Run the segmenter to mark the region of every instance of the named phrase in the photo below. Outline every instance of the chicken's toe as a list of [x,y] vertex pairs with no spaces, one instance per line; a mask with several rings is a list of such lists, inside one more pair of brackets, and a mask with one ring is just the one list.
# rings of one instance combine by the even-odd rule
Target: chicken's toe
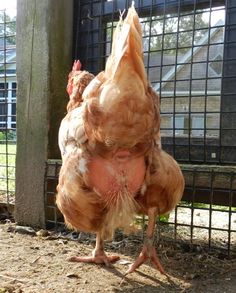
[[98,264],[104,264],[108,267],[110,267],[112,263],[113,263],[119,260],[120,258],[119,256],[113,255],[107,256],[104,252],[104,254],[93,256],[74,256],[67,258],[68,261],[73,262],[91,263]]
[[166,274],[164,269],[161,264],[157,256],[155,247],[154,246],[144,245],[144,246],[140,254],[137,258],[134,263],[130,265],[129,269],[125,272],[125,276],[133,272],[140,266],[148,260],[149,260],[156,269],[160,271],[161,274]]

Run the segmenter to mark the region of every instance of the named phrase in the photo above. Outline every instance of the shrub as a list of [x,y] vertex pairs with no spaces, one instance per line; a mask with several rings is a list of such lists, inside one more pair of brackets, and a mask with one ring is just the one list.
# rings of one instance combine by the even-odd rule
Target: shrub
[[0,142],[4,142],[7,141],[11,142],[12,141],[16,141],[16,130],[7,130],[5,131],[0,131]]

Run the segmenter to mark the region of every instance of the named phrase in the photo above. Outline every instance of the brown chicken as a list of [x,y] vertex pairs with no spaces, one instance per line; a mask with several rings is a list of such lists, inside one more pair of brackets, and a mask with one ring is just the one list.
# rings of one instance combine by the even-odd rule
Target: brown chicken
[[130,267],[126,273],[131,273],[144,262],[149,259],[155,267],[165,273],[157,257],[156,250],[153,244],[156,217],[172,210],[181,198],[184,187],[184,180],[180,169],[175,160],[161,149],[160,132],[159,97],[151,87],[146,74],[143,62],[142,33],[137,13],[132,5],[124,21],[121,18],[116,29],[111,53],[106,64],[105,71],[99,73],[96,77],[85,71],[80,71],[80,61],[75,62],[69,80],[67,89],[70,99],[67,109],[68,113],[62,122],[59,132],[59,144],[62,155],[62,163],[57,190],[57,204],[63,215],[68,226],[80,231],[96,232],[96,245],[92,255],[87,257],[77,256],[71,257],[70,261],[101,263],[109,264],[120,258],[114,255],[108,256],[104,251],[104,240],[111,239],[116,228],[122,228],[128,231],[132,224],[137,213],[148,215],[148,226],[146,232],[146,239],[142,250],[136,261]]

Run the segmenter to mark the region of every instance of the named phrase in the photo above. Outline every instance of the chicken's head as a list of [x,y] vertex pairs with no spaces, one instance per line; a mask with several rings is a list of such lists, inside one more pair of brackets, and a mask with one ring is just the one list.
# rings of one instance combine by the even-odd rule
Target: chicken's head
[[81,67],[81,62],[79,60],[75,60],[73,65],[72,70],[69,74],[68,78],[67,91],[69,95],[70,97],[73,91],[74,81],[74,76],[79,74]]

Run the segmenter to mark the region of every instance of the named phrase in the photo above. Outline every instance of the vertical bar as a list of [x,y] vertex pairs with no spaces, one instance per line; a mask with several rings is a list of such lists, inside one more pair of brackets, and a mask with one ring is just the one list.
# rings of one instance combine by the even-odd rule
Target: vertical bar
[[209,214],[209,228],[208,232],[209,230],[208,237],[208,249],[212,248],[211,247],[211,243],[212,229],[212,213],[213,197],[214,192],[213,189],[213,183],[215,179],[215,174],[214,169],[212,169],[211,174],[210,192],[210,197]]
[[206,162],[207,160],[207,156],[206,151],[207,153],[206,142],[207,122],[206,124],[207,116],[207,104],[208,88],[209,70],[209,54],[211,35],[211,23],[212,5],[212,0],[210,0],[209,7],[210,10],[209,15],[209,19],[208,34],[207,47],[206,66],[206,70],[205,74],[206,74],[205,82],[205,86],[204,105],[204,141],[203,145],[204,151],[204,156],[203,161]]
[[175,209],[175,213],[174,228],[174,238],[176,242],[177,236],[177,225],[178,227],[177,223],[178,219],[177,216],[178,210],[178,206],[176,206]]
[[192,196],[191,207],[191,216],[190,233],[190,242],[192,245],[193,241],[193,227],[194,223],[193,225],[194,211],[194,207],[196,191],[196,174],[197,170],[195,167],[193,170],[193,180],[192,184],[193,188]]
[[[180,12],[180,0],[178,0],[177,17],[178,15],[177,28],[177,35],[176,42],[175,59],[175,63],[174,74],[175,78],[174,83],[174,87],[173,104],[173,139],[174,153],[174,157],[176,157],[176,134],[175,130],[176,124],[176,96],[177,98],[176,89],[176,84],[177,66],[178,51],[179,43],[179,30]],[[182,127],[184,127],[183,125]]]
[[113,40],[114,26],[114,12],[115,8],[114,8],[116,1],[114,2],[113,0],[112,5],[112,11],[111,26],[111,37],[110,48],[110,52],[105,52],[109,54],[111,53],[112,44]]
[[[101,0],[100,10],[100,14],[98,22],[99,24],[97,30],[98,28],[98,40],[99,52],[98,65],[98,69],[101,70],[103,69],[104,62],[105,58],[104,59],[106,49],[105,48],[105,31],[104,24],[102,18],[102,17],[104,13],[104,0]],[[95,32],[92,33],[94,37],[94,34]],[[94,45],[94,40],[93,43]]]
[[[220,164],[223,163],[222,158],[223,155],[222,150],[223,147],[222,142],[222,133],[223,117],[222,113],[223,105],[223,81],[225,77],[224,71],[224,67],[222,70],[222,76],[221,91],[220,96],[221,94],[220,103],[220,119],[219,136],[219,162]],[[225,1],[225,25],[224,34],[224,38],[223,38],[226,43],[226,25],[228,22],[227,18],[228,12],[227,14],[228,8],[228,1]],[[226,59],[226,51],[224,47],[223,52],[223,66]]]
[[79,49],[79,40],[78,36],[80,29],[81,21],[79,12],[81,11],[81,1],[75,0],[74,3],[73,7],[74,11],[74,16],[73,14],[74,19],[73,24],[74,24],[73,39],[74,46],[73,47],[73,59],[77,60],[77,53]]
[[[160,98],[160,103],[162,100],[162,87],[163,69],[163,63],[164,55],[163,57],[164,47],[164,42],[165,32],[166,14],[166,0],[164,0],[163,11],[163,28],[161,40],[161,50],[160,67],[160,78],[159,82],[160,82],[159,92]],[[173,119],[172,130],[174,133],[174,115],[173,113]],[[172,144],[172,154],[174,154],[174,141]]]
[[236,17],[235,0],[226,0],[226,15],[224,49],[224,55],[223,70],[222,85],[221,108],[221,135],[220,139],[221,149],[221,156],[220,161],[223,163],[236,164],[236,138],[235,134],[236,128],[236,105],[235,94],[236,72]]
[[7,128],[8,130],[11,129],[12,117],[11,112],[12,114],[12,82],[8,82],[8,97],[7,112]]
[[[48,163],[46,160],[45,166],[44,181],[44,210],[46,210],[48,201],[47,183],[48,167]],[[47,227],[47,214],[45,211],[45,217],[46,229]]]
[[194,0],[193,15],[193,22],[192,41],[191,55],[190,64],[190,82],[189,92],[190,94],[189,99],[189,103],[188,122],[188,143],[189,159],[190,163],[192,161],[191,156],[191,125],[192,125],[191,121],[192,117],[191,113],[192,103],[192,89],[193,71],[193,64],[194,48],[194,44],[196,25],[196,0]]
[[146,71],[148,76],[149,76],[150,60],[151,43],[152,33],[152,23],[153,9],[152,11],[153,5],[153,0],[152,0],[152,4],[150,8],[149,21],[149,33],[148,48],[147,64],[147,66]]
[[232,225],[231,227],[232,215],[232,209],[233,193],[233,184],[235,173],[231,172],[230,177],[230,183],[229,200],[229,208],[228,213],[229,217],[228,224],[228,241],[227,252],[228,256],[230,256],[231,246],[231,229]]
[[5,9],[3,13],[4,31],[4,37],[3,48],[4,52],[3,56],[4,70],[4,90],[5,106],[4,108],[6,112],[5,113],[4,121],[5,123],[5,143],[6,163],[6,188],[7,204],[11,203],[10,202],[9,195],[9,176],[8,178],[9,170],[9,166],[8,147],[8,122],[7,124],[8,118],[8,88],[7,69],[7,61],[6,57],[7,53],[7,45],[6,40],[7,36],[6,25],[6,11]]

